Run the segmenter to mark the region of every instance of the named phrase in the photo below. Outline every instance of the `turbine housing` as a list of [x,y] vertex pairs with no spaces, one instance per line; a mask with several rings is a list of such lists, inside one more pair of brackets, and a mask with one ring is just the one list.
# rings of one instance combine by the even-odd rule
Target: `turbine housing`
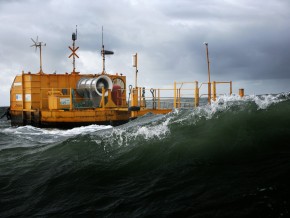
[[91,99],[93,95],[97,94],[97,96],[102,96],[102,90],[103,86],[105,90],[105,96],[108,96],[108,89],[112,90],[113,86],[113,84],[111,78],[106,75],[102,75],[96,78],[81,78],[77,83],[77,92],[80,96],[85,97],[89,95]]

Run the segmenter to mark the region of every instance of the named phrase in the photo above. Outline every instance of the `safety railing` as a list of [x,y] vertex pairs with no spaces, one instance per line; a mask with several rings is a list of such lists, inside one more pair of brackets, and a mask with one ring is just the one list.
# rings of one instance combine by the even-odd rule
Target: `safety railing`
[[174,82],[174,108],[179,108],[183,107],[184,108],[191,107],[195,107],[199,106],[199,93],[198,82],[196,81],[192,82]]
[[[215,81],[211,82],[203,82],[199,87],[200,92],[204,94],[199,95],[201,96],[199,97],[206,96],[207,96],[209,105],[211,102],[211,100],[213,100],[215,101],[218,95],[226,94],[228,93],[218,93],[217,90],[217,85],[220,84],[228,84],[229,86],[229,92],[228,92],[231,96],[232,92],[232,81],[228,81],[222,82],[218,81]],[[204,87],[207,86],[207,94],[206,92],[202,92],[203,90],[202,88]]]
[[217,97],[217,95],[226,94],[224,93],[217,93],[217,85],[220,84],[228,84],[229,86],[229,93],[231,96],[232,92],[232,81],[225,82],[221,82],[213,81],[212,84],[213,91],[213,95],[212,99],[215,101]]
[[196,81],[194,82],[175,82],[173,88],[163,88],[153,89],[155,88],[148,89],[144,87],[131,88],[129,94],[130,106],[150,109],[160,109],[185,108],[198,107],[199,97],[198,82]]
[[[224,93],[216,92],[219,85],[229,85],[229,94],[232,94],[232,81],[224,82],[214,81],[210,83],[198,83],[198,81],[193,82],[174,82],[173,88],[151,88],[139,87],[135,88],[129,87],[129,92],[126,99],[126,89],[121,89],[112,91],[110,90],[103,90],[101,96],[95,93],[85,92],[80,92],[76,89],[68,88],[45,88],[37,89],[41,91],[36,94],[36,90],[28,89],[24,89],[22,94],[17,94],[22,98],[15,100],[15,105],[21,103],[24,108],[33,109],[31,108],[48,109],[58,109],[67,110],[93,108],[104,108],[109,107],[126,108],[132,106],[143,108],[156,109],[188,108],[191,108],[199,106],[200,100],[203,96],[207,96],[209,104],[212,100],[216,100],[217,96]],[[77,93],[86,93],[81,96]]]
[[126,96],[122,93],[127,91],[124,89],[116,90],[115,89],[113,93],[111,90],[106,90],[101,94],[104,96],[100,96],[95,93],[91,93],[87,92],[84,96],[80,96],[77,89],[67,88],[45,88],[40,90],[40,109],[65,109],[69,110],[76,109],[86,109],[93,108],[106,107],[106,103],[109,102],[111,103],[110,106],[119,107],[127,107]]
[[154,109],[165,109],[173,108],[173,89],[162,88],[158,89],[141,87],[139,87],[135,88],[129,89],[129,95],[128,102],[129,106],[134,107],[135,106],[145,109],[143,108]]
[[[159,109],[182,108],[189,108],[198,107],[200,104],[200,100],[203,96],[207,96],[209,104],[212,100],[216,100],[217,95],[225,94],[227,93],[217,93],[217,85],[222,84],[229,84],[229,94],[232,94],[232,82],[220,82],[214,81],[210,83],[201,83],[200,86],[197,80],[193,82],[174,82],[174,87],[166,89],[148,89],[144,87],[130,88],[128,104],[132,106],[136,106],[145,109],[145,108],[152,109]],[[204,87],[207,87],[207,91],[204,90]]]

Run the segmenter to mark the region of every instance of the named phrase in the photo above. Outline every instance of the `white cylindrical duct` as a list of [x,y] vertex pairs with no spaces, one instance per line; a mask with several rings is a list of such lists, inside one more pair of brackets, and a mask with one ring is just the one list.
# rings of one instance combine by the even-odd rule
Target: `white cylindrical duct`
[[86,90],[86,83],[89,78],[81,78],[77,83],[77,88],[76,90],[79,95],[83,97],[85,96]]
[[95,93],[100,96],[102,96],[102,88],[104,87],[105,91],[106,89],[105,96],[108,96],[108,89],[112,90],[113,84],[111,78],[105,75],[102,75],[96,78],[82,78],[78,81],[77,86],[77,92],[80,96],[85,97],[85,94],[88,93]]

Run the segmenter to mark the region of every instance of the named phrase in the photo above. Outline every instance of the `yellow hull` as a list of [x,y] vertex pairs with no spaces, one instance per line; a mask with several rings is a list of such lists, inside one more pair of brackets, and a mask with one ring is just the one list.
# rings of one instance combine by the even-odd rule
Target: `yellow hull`
[[[77,126],[91,124],[116,124],[127,122],[130,118],[130,114],[126,100],[126,89],[117,90],[117,95],[112,96],[112,84],[117,80],[123,82],[124,87],[126,87],[126,77],[118,75],[99,74],[95,75],[90,74],[82,75],[77,73],[67,74],[40,74],[22,73],[22,75],[16,76],[11,88],[10,97],[10,104],[11,124],[14,126],[24,125],[45,126]],[[103,90],[97,90],[99,83],[105,86],[107,92],[102,93]]]
[[[93,124],[106,125],[117,125],[125,123],[132,119],[136,118],[150,112],[156,114],[165,114],[171,111],[171,109],[150,109],[142,107],[132,111],[132,107],[129,107],[126,99],[126,77],[121,75],[98,74],[96,75],[89,74],[83,75],[77,73],[67,74],[41,74],[22,73],[22,75],[16,76],[11,88],[10,97],[10,106],[11,122],[12,126],[31,125],[41,127],[72,127]],[[117,81],[123,83],[123,87],[114,92],[114,87],[109,84],[110,80],[113,85]],[[138,96],[132,94],[132,104],[137,102]],[[97,89],[100,83],[102,84],[108,82],[102,90]]]

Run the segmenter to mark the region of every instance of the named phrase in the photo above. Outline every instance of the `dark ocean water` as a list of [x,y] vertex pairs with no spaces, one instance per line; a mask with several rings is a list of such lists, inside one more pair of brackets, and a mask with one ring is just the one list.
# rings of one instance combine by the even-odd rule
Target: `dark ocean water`
[[9,121],[0,120],[0,217],[208,217],[290,217],[290,103],[290,93],[285,93],[277,95],[249,96],[242,100],[235,96],[220,97],[216,103],[191,110],[178,110],[166,115],[147,115],[122,126],[117,127],[93,125],[69,130],[51,129],[41,129],[29,126],[14,128],[10,127]]

